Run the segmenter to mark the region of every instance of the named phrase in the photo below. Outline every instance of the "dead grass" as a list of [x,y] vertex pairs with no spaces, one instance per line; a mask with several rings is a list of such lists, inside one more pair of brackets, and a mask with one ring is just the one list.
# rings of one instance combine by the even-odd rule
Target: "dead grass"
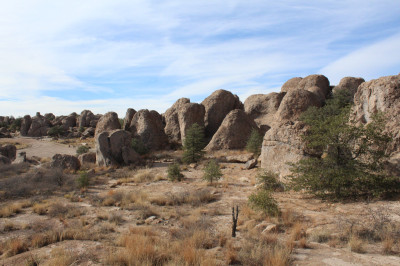
[[152,171],[148,169],[141,169],[135,174],[134,179],[135,182],[138,183],[150,182],[154,180],[155,176],[153,172],[152,174]]
[[364,245],[364,241],[357,236],[356,235],[352,235],[348,243],[349,246],[351,251],[353,252],[360,253],[365,253]]
[[11,204],[4,206],[0,209],[0,218],[7,218],[12,216],[21,212],[24,205],[21,203],[15,203]]
[[49,205],[49,204],[45,202],[43,203],[35,203],[32,208],[33,212],[39,215],[43,215],[47,214],[48,209]]
[[51,252],[51,259],[45,262],[43,265],[47,265],[49,266],[53,265],[64,266],[74,265],[74,264],[76,260],[75,255],[71,252],[67,251],[60,247],[55,249]]
[[8,249],[5,256],[7,257],[11,257],[24,252],[28,250],[28,246],[26,244],[22,239],[16,238],[15,239],[11,239],[8,243]]
[[382,253],[385,254],[392,254],[393,252],[393,248],[395,243],[395,239],[391,236],[387,236],[382,242]]

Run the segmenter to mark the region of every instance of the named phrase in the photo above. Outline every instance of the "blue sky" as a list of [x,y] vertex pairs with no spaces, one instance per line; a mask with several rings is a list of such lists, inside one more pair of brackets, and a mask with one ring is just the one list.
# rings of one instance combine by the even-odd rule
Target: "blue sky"
[[337,84],[343,76],[353,76],[362,77],[368,80],[387,75],[394,75],[400,73],[400,2],[383,0],[311,1],[229,0],[225,1],[203,0],[138,1],[134,0],[56,0],[15,0],[2,2],[0,13],[0,115],[19,115],[51,112],[58,115],[89,109],[96,113],[115,111],[123,117],[127,108],[156,110],[162,113],[180,97],[188,97],[193,102],[200,102],[216,89],[227,89],[238,95],[243,102],[250,94],[278,91],[284,82],[293,77],[318,73],[326,75],[332,84]]

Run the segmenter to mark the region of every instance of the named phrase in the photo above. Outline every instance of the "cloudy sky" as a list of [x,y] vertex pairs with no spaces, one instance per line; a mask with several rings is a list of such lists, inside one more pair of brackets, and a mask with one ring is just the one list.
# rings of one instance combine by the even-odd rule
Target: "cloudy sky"
[[58,115],[90,109],[97,114],[115,110],[122,117],[128,107],[138,110],[146,108],[163,112],[180,97],[188,97],[193,102],[200,102],[216,89],[227,89],[238,95],[243,102],[250,94],[278,91],[283,83],[290,78],[318,73],[326,75],[332,84],[337,84],[343,76],[360,76],[367,80],[400,73],[400,2],[396,0],[317,0],[300,1],[288,0],[198,0],[67,0],[5,0],[1,2],[0,17],[0,115],[20,115],[51,112]]

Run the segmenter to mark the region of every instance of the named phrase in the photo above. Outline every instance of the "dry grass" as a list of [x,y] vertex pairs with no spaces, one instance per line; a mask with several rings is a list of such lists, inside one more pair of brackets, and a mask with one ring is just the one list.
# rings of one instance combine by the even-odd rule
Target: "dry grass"
[[273,247],[270,251],[269,256],[266,257],[263,263],[263,265],[268,266],[285,266],[290,264],[290,257],[292,250],[290,249],[285,248],[281,246],[278,245]]
[[32,208],[33,212],[40,215],[44,215],[47,214],[48,209],[49,205],[49,204],[45,202],[46,203],[35,203]]
[[115,212],[111,213],[108,217],[108,221],[115,224],[116,225],[121,225],[125,220],[123,218],[122,214],[121,214],[118,212]]
[[0,209],[0,218],[7,218],[12,216],[21,212],[24,205],[20,203],[15,203],[11,204],[4,206]]
[[357,236],[356,235],[352,235],[348,243],[349,246],[351,251],[353,252],[360,253],[365,253],[364,245],[364,241]]
[[51,259],[47,261],[42,265],[46,265],[51,266],[49,265],[65,266],[74,265],[76,259],[73,253],[65,250],[60,247],[55,249],[51,252]]
[[305,237],[306,236],[305,229],[305,225],[299,222],[295,222],[297,223],[294,223],[291,231],[290,238],[294,241],[300,240],[300,239]]
[[154,180],[155,176],[152,172],[151,170],[147,169],[144,169],[140,170],[135,174],[134,179],[135,182],[138,183],[150,182]]
[[382,242],[382,253],[385,254],[391,254],[393,253],[393,249],[395,242],[394,238],[390,236],[387,236]]
[[11,257],[26,251],[28,250],[28,247],[24,241],[20,239],[16,238],[11,240],[8,243],[8,249],[5,256],[7,257]]
[[10,221],[6,221],[4,224],[3,228],[3,232],[8,232],[12,231],[20,229],[19,228],[14,222]]
[[321,229],[313,231],[310,237],[310,240],[314,242],[323,243],[324,243],[328,242],[331,238],[331,234],[328,230],[324,229]]

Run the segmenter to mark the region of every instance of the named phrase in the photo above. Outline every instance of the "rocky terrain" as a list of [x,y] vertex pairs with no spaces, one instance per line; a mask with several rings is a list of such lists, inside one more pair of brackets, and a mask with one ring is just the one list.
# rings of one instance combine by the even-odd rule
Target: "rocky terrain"
[[[324,75],[311,75],[303,78],[292,78],[282,85],[281,92],[252,95],[242,103],[238,96],[224,90],[217,90],[200,103],[193,103],[187,98],[178,99],[163,115],[151,110],[128,109],[124,118],[119,118],[116,113],[94,114],[89,110],[58,117],[48,114],[17,118],[0,116],[0,264],[6,265],[273,265],[400,265],[400,205],[397,200],[389,201],[338,203],[325,202],[303,193],[282,189],[272,193],[282,213],[277,217],[264,215],[250,208],[246,201],[258,186],[256,177],[261,169],[277,173],[283,188],[290,172],[290,164],[309,156],[301,137],[308,130],[299,117],[309,106],[322,107],[331,95],[347,89],[355,101],[350,116],[357,123],[369,123],[374,113],[381,112],[389,116],[384,130],[394,136],[389,149],[389,166],[397,177],[400,169],[400,75],[389,76],[365,82],[363,78],[345,77],[334,87]],[[167,180],[168,166],[180,160],[187,131],[195,123],[205,128],[205,159],[195,164],[182,165],[183,182]],[[209,184],[201,178],[208,159],[215,159],[221,164],[223,177],[217,182]],[[244,150],[253,130],[264,136],[259,158]],[[232,208],[239,206],[237,237],[231,238]],[[355,231],[365,233],[365,237],[357,239],[352,237]],[[381,235],[390,227],[391,234]]]

